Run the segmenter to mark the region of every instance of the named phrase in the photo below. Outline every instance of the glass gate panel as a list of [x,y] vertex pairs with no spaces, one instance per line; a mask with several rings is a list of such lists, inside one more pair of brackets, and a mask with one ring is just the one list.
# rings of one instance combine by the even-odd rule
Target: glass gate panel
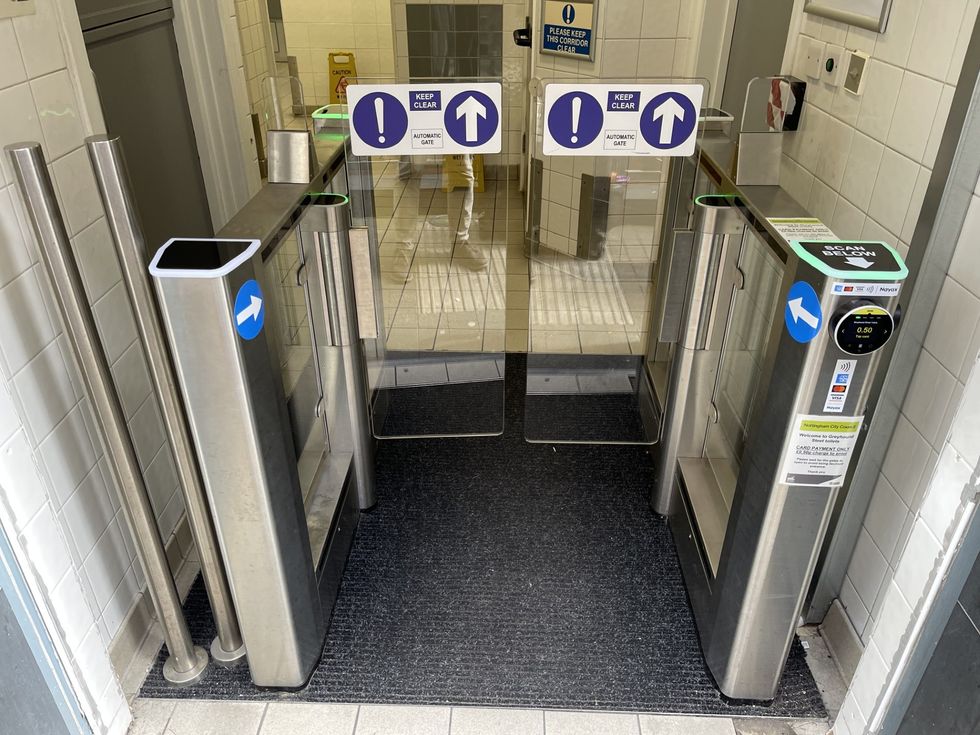
[[[671,169],[675,158],[657,155],[547,155],[544,151],[545,82],[534,81],[531,94],[534,148],[530,163],[528,243],[530,286],[528,313],[529,338],[525,407],[525,438],[533,442],[653,444],[660,434],[660,416],[644,362],[654,300],[653,273],[658,260]],[[701,84],[706,89],[706,82],[686,80],[636,79],[623,82],[624,88],[640,84]],[[694,177],[672,183],[687,189],[676,196],[693,200]],[[698,170],[697,153],[689,158],[694,171]],[[618,80],[603,80],[598,86],[616,85]]]
[[[441,154],[435,151],[416,154],[356,156],[348,149],[349,180],[355,228],[365,228],[376,256],[375,277],[380,330],[372,368],[377,390],[373,429],[378,438],[494,435],[503,432],[506,306],[511,274],[527,280],[527,267],[523,252],[523,202],[517,186],[520,164],[519,142],[523,116],[521,86],[503,82],[500,115],[502,146],[500,154]],[[459,83],[459,79],[412,80],[421,89],[439,83]],[[482,78],[473,82],[501,82],[500,78]]]

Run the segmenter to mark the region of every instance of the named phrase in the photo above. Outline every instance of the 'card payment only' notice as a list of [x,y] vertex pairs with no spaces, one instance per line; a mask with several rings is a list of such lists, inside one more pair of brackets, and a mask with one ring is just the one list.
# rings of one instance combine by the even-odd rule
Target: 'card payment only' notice
[[834,417],[798,414],[796,418],[793,433],[780,475],[780,481],[785,484],[801,486],[821,486],[836,487],[842,485],[863,421],[863,416],[847,417]]

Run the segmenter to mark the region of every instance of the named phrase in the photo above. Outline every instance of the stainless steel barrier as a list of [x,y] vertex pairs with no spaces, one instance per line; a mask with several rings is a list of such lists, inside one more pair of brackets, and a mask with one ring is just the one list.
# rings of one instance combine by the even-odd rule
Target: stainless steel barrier
[[162,627],[169,655],[163,669],[165,679],[176,684],[188,684],[200,678],[209,663],[207,653],[192,643],[133,444],[108,363],[86,295],[40,146],[36,143],[20,143],[6,147],[38,240],[41,260],[53,284],[60,313],[87,392],[94,406],[96,418],[107,453],[112,477],[119,490],[123,510],[132,531],[140,561],[146,574],[148,589]]
[[[347,196],[331,193],[311,194],[299,228],[304,265],[304,278],[309,279],[311,293],[320,295],[312,316],[315,334],[323,335],[322,344],[340,348],[350,424],[350,447],[352,451],[359,508],[364,511],[375,505],[374,439],[372,434],[367,367],[361,340],[354,263],[349,233],[350,225],[350,208]],[[373,301],[370,302],[369,322],[374,320]],[[373,294],[362,292],[364,300],[373,299]]]
[[158,249],[151,266],[171,349],[240,622],[253,681],[258,686],[282,688],[303,687],[320,657],[326,627],[297,462],[300,456],[293,442],[280,370],[266,326],[266,295],[260,284],[264,276],[259,240],[199,240],[173,239]]
[[[692,233],[684,212],[691,202],[672,201],[664,220],[675,224],[664,236],[664,256],[658,276],[659,301],[649,368],[662,374],[654,383],[665,410],[651,506],[669,518],[708,667],[723,695],[736,699],[769,701],[775,696],[833,510],[869,422],[874,386],[888,362],[900,290],[908,271],[900,256],[885,243],[826,240],[786,242],[767,218],[799,218],[808,214],[776,187],[739,188],[723,181],[730,194],[696,197]],[[687,273],[683,301],[671,276]],[[684,303],[680,319],[670,312]]]
[[669,515],[675,508],[678,496],[674,489],[674,478],[678,459],[684,457],[700,457],[703,451],[709,403],[714,389],[719,354],[724,342],[734,291],[740,280],[737,264],[745,224],[738,212],[731,197],[708,195],[695,200],[694,231],[676,231],[663,277],[658,285],[663,301],[658,330],[661,342],[675,344],[669,376],[661,437],[655,448],[655,482],[650,504],[658,514]]
[[173,365],[163,335],[156,297],[149,283],[144,236],[131,190],[120,138],[104,136],[89,137],[86,142],[121,265],[123,276],[134,312],[142,343],[146,352],[149,371],[160,403],[163,421],[174,452],[174,460],[182,489],[188,521],[201,564],[201,572],[206,587],[218,635],[209,649],[217,661],[228,663],[244,658],[245,649],[219,549],[183,405],[178,393]]

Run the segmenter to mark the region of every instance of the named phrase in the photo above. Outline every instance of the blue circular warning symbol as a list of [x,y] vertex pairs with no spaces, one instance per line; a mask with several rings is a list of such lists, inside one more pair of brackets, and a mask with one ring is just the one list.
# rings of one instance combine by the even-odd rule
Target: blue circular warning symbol
[[552,106],[548,116],[547,124],[552,137],[558,144],[565,148],[577,149],[587,146],[597,138],[603,126],[603,113],[602,104],[591,95],[584,92],[570,92],[559,97]]
[[566,4],[562,10],[562,20],[567,24],[571,24],[574,20],[576,15],[574,6],[571,4]]
[[393,147],[401,141],[408,129],[408,115],[401,102],[392,95],[384,92],[373,92],[362,97],[355,106],[351,115],[351,120],[355,133],[363,142],[371,147],[385,149]]
[[472,90],[456,94],[447,105],[444,115],[445,128],[448,134],[456,143],[469,147],[476,147],[486,144],[497,131],[499,124],[499,113],[492,99],[482,92]]
[[241,286],[236,296],[234,306],[234,317],[236,329],[241,338],[245,340],[251,340],[258,336],[263,328],[265,313],[264,298],[260,286],[254,279],[250,279]]
[[823,322],[821,305],[819,297],[811,285],[803,281],[798,281],[789,289],[784,317],[788,333],[796,341],[804,344],[813,340],[819,333]]
[[657,149],[666,150],[677,148],[687,141],[694,132],[698,121],[698,113],[692,101],[686,96],[678,92],[667,92],[656,96],[645,106],[640,118],[640,132],[647,143]]

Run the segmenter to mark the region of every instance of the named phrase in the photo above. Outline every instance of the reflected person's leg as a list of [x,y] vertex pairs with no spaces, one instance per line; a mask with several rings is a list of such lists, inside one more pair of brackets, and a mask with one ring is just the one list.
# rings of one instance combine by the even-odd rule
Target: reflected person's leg
[[456,256],[464,259],[475,270],[485,270],[487,266],[487,261],[480,248],[470,244],[469,239],[473,215],[475,180],[473,155],[465,153],[462,157],[462,175],[465,179],[467,184],[463,202],[463,208],[460,228],[457,234],[457,243]]

